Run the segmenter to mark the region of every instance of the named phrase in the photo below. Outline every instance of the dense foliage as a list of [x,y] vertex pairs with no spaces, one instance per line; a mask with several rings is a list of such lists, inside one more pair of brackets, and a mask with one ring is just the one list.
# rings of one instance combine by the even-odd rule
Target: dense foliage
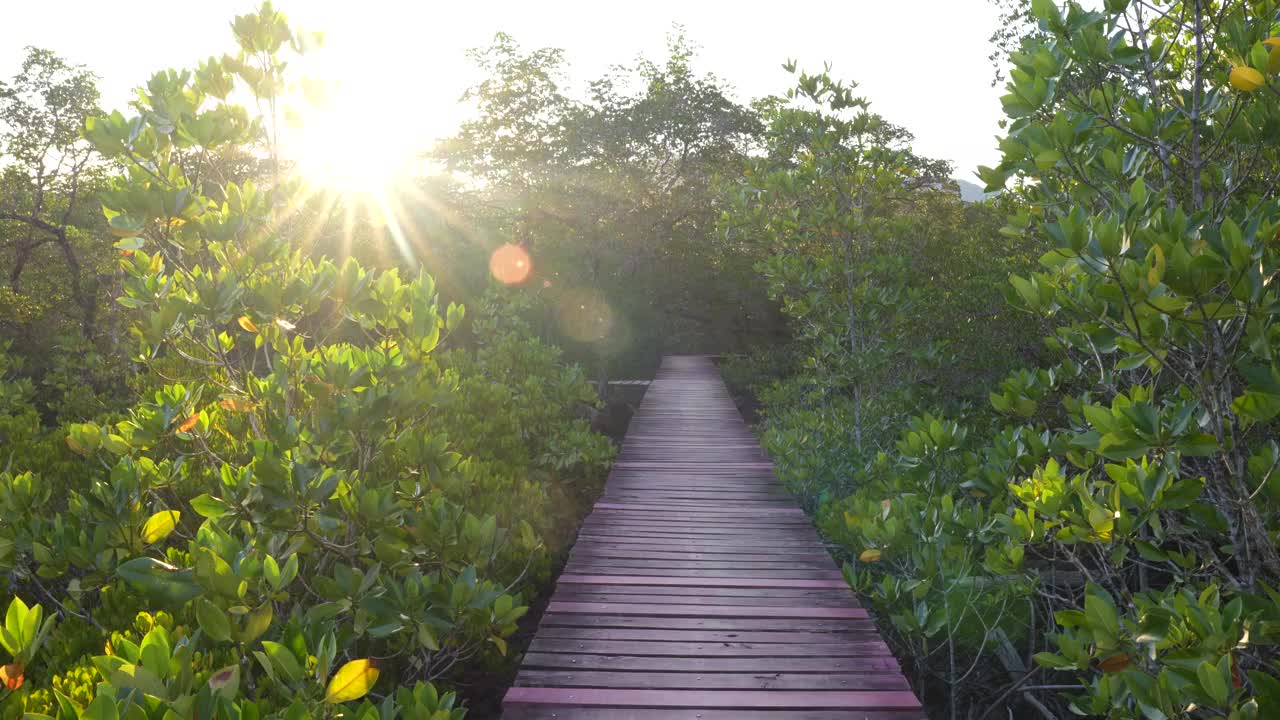
[[7,456],[0,477],[0,565],[9,599],[0,644],[11,657],[0,671],[0,716],[75,718],[322,716],[458,718],[464,713],[452,693],[441,694],[430,684],[507,650],[506,641],[526,609],[521,591],[549,572],[548,543],[560,542],[577,498],[588,494],[613,453],[610,441],[591,432],[581,414],[596,401],[583,375],[527,330],[512,299],[496,292],[465,313],[462,304],[440,302],[434,281],[423,268],[364,268],[357,260],[313,254],[309,234],[314,206],[278,151],[272,112],[257,119],[234,98],[252,97],[260,107],[281,108],[295,95],[285,64],[312,41],[268,5],[232,23],[239,52],[203,63],[196,71],[160,71],[139,92],[131,113],[88,114],[82,142],[62,127],[25,126],[100,157],[102,225],[54,233],[52,243],[75,242],[96,263],[119,262],[117,298],[128,330],[113,361],[128,369],[126,407],[41,415],[34,380],[21,374],[20,357],[0,353],[0,430]]
[[[823,529],[849,552],[848,579],[871,598],[920,673],[922,688],[953,716],[988,717],[1013,704],[1019,716],[1146,718],[1272,717],[1280,714],[1274,641],[1279,617],[1275,418],[1280,412],[1275,328],[1278,211],[1274,138],[1280,111],[1272,77],[1280,67],[1274,3],[1108,1],[1101,10],[1037,0],[1030,9],[1037,23],[1011,56],[1001,164],[981,171],[990,191],[1015,183],[1004,203],[1012,252],[988,254],[977,266],[994,275],[1013,272],[1009,294],[1014,304],[1050,325],[1045,356],[1018,356],[1027,321],[998,320],[991,328],[1015,342],[1001,347],[964,327],[901,330],[914,283],[864,252],[882,231],[897,244],[891,259],[911,263],[913,233],[872,214],[902,194],[914,177],[889,139],[868,150],[853,140],[818,144],[766,180],[748,182],[750,217],[763,218],[764,240],[799,256],[761,265],[796,323],[800,369],[765,391],[766,436],[792,486],[824,502],[818,516]],[[990,409],[958,407],[946,396],[914,402],[920,382],[894,342],[920,349],[938,338],[960,343],[991,369],[1031,359],[1002,379],[953,377],[944,394],[989,396]],[[821,75],[801,78],[798,93],[836,110],[862,106]],[[867,114],[860,110],[849,119],[821,121],[803,137],[838,138]],[[1040,252],[1039,269],[1026,267],[1020,255]],[[858,192],[869,187],[876,202],[858,202]],[[925,316],[949,306],[926,300]],[[919,407],[932,411],[904,419],[901,413]]]
[[[800,75],[795,89],[769,113],[764,153],[732,188],[735,206],[721,218],[726,235],[756,260],[756,268],[793,326],[793,340],[771,360],[776,367],[751,369],[751,362],[731,364],[727,370],[737,384],[756,382],[769,414],[764,440],[771,451],[785,460],[780,469],[792,488],[812,507],[850,492],[880,452],[888,449],[908,416],[928,408],[970,409],[979,395],[972,389],[1001,376],[1009,364],[1030,352],[1035,325],[1019,321],[992,290],[1012,269],[1030,266],[1036,255],[997,233],[1003,216],[994,206],[961,204],[945,164],[911,153],[909,133],[870,111],[867,101],[827,75]],[[786,378],[765,385],[770,377],[781,374]]]
[[8,372],[33,381],[33,401],[44,419],[74,418],[121,407],[127,399],[120,378],[127,373],[117,354],[122,326],[117,306],[112,304],[114,251],[95,197],[105,181],[104,164],[81,134],[86,119],[97,112],[98,95],[93,74],[83,67],[70,66],[48,50],[28,48],[19,72],[10,82],[0,81],[0,169],[0,264],[5,270],[5,282],[0,288],[0,339],[16,357]]
[[678,32],[670,40],[669,55],[662,63],[642,58],[590,83],[582,98],[566,86],[564,53],[555,49],[522,50],[511,37],[499,34],[492,45],[472,54],[488,78],[467,93],[478,113],[435,153],[452,171],[484,181],[463,200],[484,210],[475,214],[534,257],[531,285],[542,303],[544,336],[591,365],[597,378],[647,376],[664,352],[713,352],[750,347],[776,331],[775,312],[739,254],[721,252],[715,227],[723,200],[716,183],[718,176],[738,174],[761,127],[756,112],[735,102],[721,79],[694,72],[694,49]]

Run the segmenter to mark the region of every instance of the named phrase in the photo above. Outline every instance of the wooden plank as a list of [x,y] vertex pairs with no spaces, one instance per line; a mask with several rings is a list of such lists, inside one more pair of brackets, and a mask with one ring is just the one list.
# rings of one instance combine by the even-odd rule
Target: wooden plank
[[705,356],[666,357],[638,409],[599,502],[585,521],[503,707],[507,720],[921,720],[925,715],[865,609],[860,608],[810,520],[777,480],[769,460],[741,419],[713,364]]
[[701,658],[571,654],[529,652],[524,656],[522,668],[539,668],[602,669],[622,671],[663,671],[711,673],[716,672],[781,672],[804,673],[854,672],[882,672],[900,674],[896,661],[889,657],[837,658],[750,658],[728,657]]
[[816,598],[803,598],[762,596],[748,597],[706,597],[694,595],[687,596],[599,593],[578,593],[560,590],[553,593],[552,601],[566,601],[586,603],[648,603],[653,604],[675,602],[684,604],[730,606],[734,605],[746,605],[787,607],[801,601],[808,605],[823,607],[860,607],[856,601],[848,597]]
[[675,690],[514,687],[507,693],[506,704],[570,705],[582,707],[643,707],[666,708],[767,709],[913,709],[921,707],[914,694],[908,691],[813,691],[777,692],[746,690]]
[[684,617],[733,617],[740,618],[761,617],[786,618],[868,618],[867,610],[860,608],[797,606],[776,607],[770,606],[712,606],[685,604],[591,603],[553,601],[547,605],[547,612],[611,615],[673,616]]
[[664,504],[640,503],[597,502],[595,506],[596,511],[603,510],[667,512],[677,516],[688,514],[693,515],[719,515],[760,516],[761,514],[771,516],[796,516],[804,518],[808,521],[802,509],[792,506],[778,506],[743,509],[731,507],[715,507],[707,508],[695,506],[688,510],[677,511]]
[[614,534],[583,533],[578,540],[606,544],[655,544],[697,549],[727,549],[773,548],[793,550],[797,549],[812,552],[822,547],[819,543],[803,540],[798,541],[766,538],[762,537],[745,539],[739,538],[679,538],[648,536],[639,537],[633,534],[618,533]]
[[629,558],[612,556],[588,555],[576,553],[571,555],[576,571],[583,572],[595,564],[615,569],[624,568],[635,570],[656,569],[673,569],[760,570],[776,569],[783,570],[823,570],[839,574],[834,564],[829,558],[824,560],[775,559],[766,561],[741,561],[726,559],[711,559],[677,560],[666,558]]
[[738,577],[672,577],[652,575],[619,575],[566,573],[561,575],[558,582],[562,584],[639,585],[742,588],[767,588],[772,587],[795,588],[848,588],[847,584],[841,579],[801,579]]
[[607,537],[579,536],[576,541],[583,547],[616,547],[620,548],[643,547],[676,552],[768,552],[775,551],[780,555],[803,555],[814,552],[822,552],[822,547],[808,542],[786,542],[778,541],[772,544],[764,541],[743,543],[722,541],[690,541],[679,539],[643,537]]
[[[672,569],[663,570],[663,577],[670,579],[689,579],[702,582],[711,583],[718,579],[726,579],[735,581],[753,579],[779,581],[820,581],[843,582],[841,572],[837,570],[826,571],[814,570],[797,571],[779,570],[758,570]],[[605,564],[582,567],[581,572],[604,576],[628,576],[632,573],[647,571],[643,568],[619,568]],[[575,567],[575,572],[580,571]]]
[[505,720],[926,720],[926,715],[920,710],[745,710],[613,708],[577,708],[560,706],[516,705],[504,712]]
[[831,557],[825,553],[815,551],[782,553],[744,552],[713,552],[666,549],[658,549],[651,546],[638,547],[607,543],[603,544],[584,542],[576,545],[572,551],[572,556],[584,557],[683,560],[715,560],[730,559],[743,562],[820,561],[831,563]]
[[887,645],[879,640],[848,640],[842,643],[765,643],[743,642],[690,642],[635,640],[596,640],[534,637],[529,651],[641,656],[688,657],[873,657],[890,655]]
[[591,628],[548,626],[539,629],[538,638],[555,638],[569,640],[635,640],[658,641],[700,642],[800,643],[805,644],[836,644],[878,638],[873,626],[868,625],[866,629],[857,631],[802,632],[793,630],[783,631],[752,631],[746,630],[728,631],[668,629]]
[[858,604],[852,594],[842,589],[830,588],[736,588],[630,585],[613,585],[567,584],[557,588],[557,593],[568,595],[577,594],[605,593],[617,596],[633,595],[659,595],[673,597],[696,597],[704,599],[727,598],[743,599],[748,598],[770,598],[791,599],[792,603],[799,599],[829,599],[847,601],[852,607]]
[[517,686],[620,688],[803,690],[906,690],[910,687],[902,675],[886,673],[842,673],[820,674],[788,673],[704,673],[582,671],[542,670],[522,670],[516,681]]
[[663,616],[595,615],[549,613],[542,618],[541,627],[554,626],[710,630],[727,630],[731,631],[748,630],[822,632],[862,629],[870,623],[869,619],[851,618],[832,619],[826,618],[695,618]]

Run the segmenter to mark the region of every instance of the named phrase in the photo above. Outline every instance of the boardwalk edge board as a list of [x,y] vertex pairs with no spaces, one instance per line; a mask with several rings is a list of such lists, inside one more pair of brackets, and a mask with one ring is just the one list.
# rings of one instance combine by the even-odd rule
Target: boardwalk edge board
[[770,461],[742,420],[713,362],[703,356],[668,356],[648,386],[601,497],[586,520],[503,707],[506,720],[593,718],[597,720],[774,720],[922,720],[926,715],[894,658],[844,580],[805,514],[777,480]]

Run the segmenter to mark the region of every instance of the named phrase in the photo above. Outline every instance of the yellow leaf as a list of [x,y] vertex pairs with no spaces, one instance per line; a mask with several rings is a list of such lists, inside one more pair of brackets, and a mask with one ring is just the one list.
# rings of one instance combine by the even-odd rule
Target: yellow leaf
[[178,432],[188,432],[193,429],[199,420],[199,413],[190,416],[179,425],[177,429]]
[[1236,89],[1245,92],[1252,92],[1257,90],[1265,84],[1265,78],[1260,72],[1253,68],[1244,66],[1232,67],[1229,76],[1229,83]]
[[1151,257],[1151,266],[1147,272],[1147,279],[1149,284],[1154,286],[1160,283],[1163,278],[1167,266],[1165,256],[1161,246],[1157,245],[1153,245],[1150,253]]
[[370,659],[357,659],[344,664],[334,675],[327,686],[324,702],[332,704],[347,702],[358,699],[366,695],[378,678],[379,672],[374,661]]
[[891,499],[884,499],[881,504],[882,510],[882,519],[887,518],[891,510],[891,506],[892,504]]
[[508,648],[505,640],[500,637],[495,635],[496,636],[490,636],[489,640],[498,650],[502,656],[506,656]]
[[1263,45],[1274,48],[1280,46],[1280,36],[1272,37],[1262,41]]
[[882,552],[878,549],[865,549],[859,556],[859,561],[866,563],[878,562],[881,558]]
[[67,446],[74,452],[81,455],[88,455],[90,451],[74,439],[72,435],[68,435],[65,439]]
[[247,315],[239,317],[237,321],[241,328],[250,333],[258,333],[258,328]]
[[225,410],[238,413],[245,412],[249,412],[256,408],[256,404],[248,400],[236,397],[227,397],[219,402],[219,406]]
[[180,517],[180,512],[171,510],[156,513],[147,520],[142,530],[142,538],[145,543],[150,544],[161,541],[173,532]]

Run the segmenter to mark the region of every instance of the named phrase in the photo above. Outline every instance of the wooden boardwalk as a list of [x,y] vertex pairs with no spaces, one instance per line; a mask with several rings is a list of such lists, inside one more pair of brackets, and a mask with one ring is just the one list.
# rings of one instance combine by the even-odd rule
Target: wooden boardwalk
[[897,664],[803,513],[775,479],[771,464],[740,417],[713,363],[703,356],[667,356],[633,420],[602,497],[585,522],[517,678],[504,700],[505,720],[837,720],[906,720],[926,717]]

